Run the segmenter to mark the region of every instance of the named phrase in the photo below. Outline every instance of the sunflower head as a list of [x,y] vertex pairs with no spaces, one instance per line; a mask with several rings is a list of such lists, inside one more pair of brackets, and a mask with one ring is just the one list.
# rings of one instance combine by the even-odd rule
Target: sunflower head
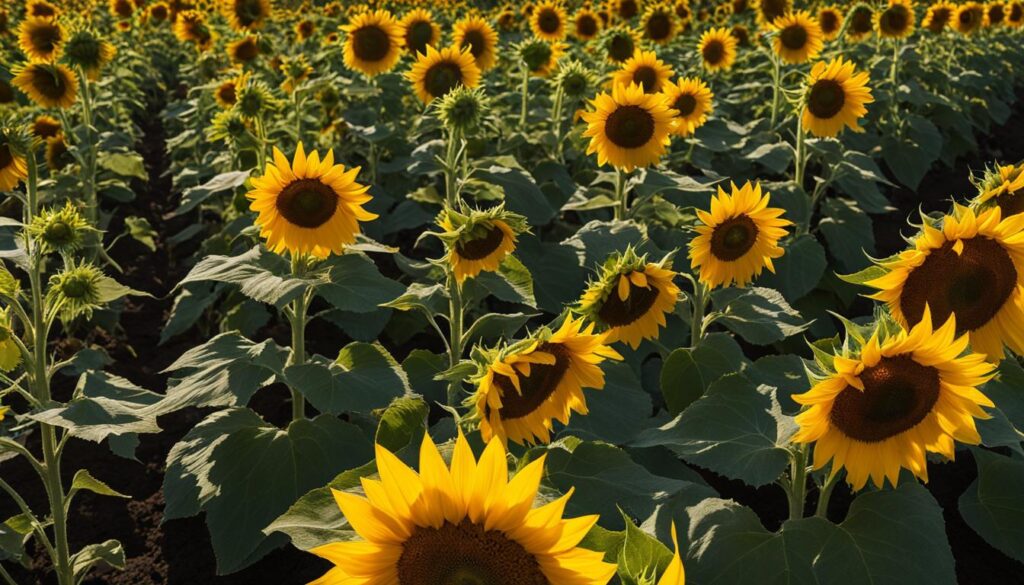
[[73,253],[81,249],[88,233],[97,231],[89,225],[75,206],[67,201],[63,207],[45,209],[36,216],[28,227],[28,233],[36,241],[43,253],[56,253],[64,255]]
[[417,96],[425,103],[429,103],[435,99],[443,97],[456,88],[462,86],[472,88],[479,84],[481,74],[469,49],[464,47],[461,51],[454,46],[438,50],[428,45],[425,53],[419,54],[413,66],[406,76],[412,84]]
[[[7,372],[11,372],[20,364],[22,356],[21,351],[14,339],[15,333],[11,325],[10,308],[0,310],[0,371]],[[0,406],[0,423],[6,415],[10,407]]]
[[753,7],[756,15],[757,21],[763,28],[769,28],[778,18],[782,17],[791,11],[791,4],[790,0],[753,0]]
[[705,82],[698,78],[680,78],[674,83],[668,83],[662,91],[666,104],[675,111],[673,130],[674,135],[685,137],[691,135],[706,122],[707,116],[712,110],[713,94]]
[[12,67],[14,77],[11,82],[42,108],[67,108],[74,104],[77,97],[78,80],[74,72],[62,64],[40,63],[30,63]]
[[640,13],[641,5],[640,0],[609,0],[609,4],[611,13],[615,18],[624,21],[628,21],[632,19]]
[[573,34],[579,39],[583,41],[587,41],[597,37],[603,27],[603,23],[598,13],[588,8],[584,7],[577,11],[573,18]]
[[640,50],[627,60],[613,76],[612,85],[625,85],[636,84],[642,87],[645,93],[653,94],[658,93],[674,74],[673,68],[659,59],[654,51],[644,51]]
[[24,130],[16,126],[8,126],[0,130],[0,192],[8,192],[14,189],[27,178],[28,167],[25,158],[25,154],[30,147],[31,140]]
[[887,5],[875,14],[875,27],[879,35],[883,38],[904,38],[910,35],[914,30],[915,16],[912,0],[888,0]]
[[849,326],[846,342],[832,354],[817,349],[811,389],[792,398],[806,408],[795,418],[800,430],[793,437],[793,442],[814,444],[814,468],[822,468],[831,461],[830,475],[846,469],[848,483],[856,490],[863,488],[869,479],[880,489],[887,480],[895,487],[902,467],[927,482],[927,451],[953,460],[956,441],[974,445],[980,442],[974,419],[990,417],[982,408],[994,404],[977,389],[993,377],[993,369],[981,354],[968,352],[968,336],[956,334],[957,326],[952,316],[937,328],[928,314],[926,318],[909,330],[903,330],[883,320],[869,333]]
[[316,26],[315,22],[309,19],[303,19],[294,24],[294,30],[297,39],[301,42],[308,40],[316,33]]
[[100,269],[91,263],[76,263],[72,261],[60,272],[50,277],[46,299],[53,306],[60,305],[62,320],[69,321],[80,316],[90,317],[93,311],[101,307],[103,303],[102,283],[105,277]]
[[242,73],[222,81],[215,89],[214,92],[214,99],[221,108],[226,109],[232,108],[238,101],[238,95],[241,89],[247,85],[248,74]]
[[981,192],[977,201],[984,206],[994,205],[999,207],[1004,218],[1024,213],[1024,164],[1000,166],[993,171],[988,171],[981,183]]
[[443,210],[436,221],[444,231],[437,235],[446,245],[446,258],[458,282],[462,283],[468,278],[474,278],[482,272],[496,272],[501,264],[515,249],[517,238],[521,234],[530,230],[524,217],[505,210],[503,205],[485,211],[471,210],[463,213],[450,209]]
[[628,85],[615,84],[612,92],[599,94],[591,103],[594,109],[582,115],[588,126],[583,136],[590,138],[587,154],[597,154],[599,165],[610,164],[616,168],[630,171],[638,167],[645,167],[657,163],[665,152],[670,140],[675,114],[662,94],[646,94],[636,83]]
[[737,38],[731,33],[730,29],[723,27],[708,29],[700,37],[697,48],[704,68],[711,72],[730,69],[735,61],[736,55]]
[[657,339],[660,327],[666,324],[665,315],[671,313],[675,308],[680,290],[673,281],[677,274],[672,269],[672,255],[668,255],[658,262],[648,262],[647,257],[638,255],[630,246],[625,252],[612,254],[600,269],[596,279],[591,281],[574,310],[609,333],[608,341],[622,341],[635,349],[645,339]]
[[544,0],[536,5],[530,18],[531,29],[536,37],[549,42],[561,41],[566,36],[566,14],[563,8],[553,0]]
[[952,21],[955,9],[955,5],[944,1],[940,1],[928,7],[925,17],[922,23],[922,27],[933,33],[940,33],[950,26]]
[[532,75],[540,77],[546,77],[554,71],[565,49],[564,43],[556,42],[551,43],[535,38],[521,42],[518,48],[519,55],[523,63]]
[[64,28],[55,17],[29,17],[22,22],[19,28],[19,47],[31,62],[50,62],[56,60],[60,55],[67,35]]
[[198,50],[203,51],[212,46],[215,38],[213,31],[207,22],[205,15],[201,12],[196,10],[186,10],[177,14],[173,28],[175,36],[183,42],[192,43]]
[[59,171],[66,167],[72,159],[69,152],[67,144],[64,139],[63,133],[46,140],[45,158],[47,166],[51,172]]
[[369,76],[374,76],[391,70],[399,60],[403,40],[401,24],[387,10],[376,10],[358,13],[341,29],[347,34],[343,51],[343,60],[347,67]]
[[1007,9],[1006,24],[1012,28],[1019,28],[1024,27],[1024,2],[1019,0],[1015,0],[1008,5]]
[[678,34],[680,27],[676,16],[671,8],[664,4],[656,4],[648,7],[641,20],[641,28],[645,39],[658,44],[667,44]]
[[252,180],[252,190],[245,195],[251,200],[250,209],[258,213],[255,223],[260,229],[260,236],[267,238],[267,247],[275,253],[289,252],[293,256],[311,256],[323,259],[332,253],[341,254],[344,246],[353,243],[360,231],[359,222],[370,221],[378,216],[362,208],[373,198],[368,193],[369,187],[361,185],[355,181],[360,168],[346,169],[342,164],[335,164],[332,149],[322,160],[316,150],[307,155],[299,142],[293,161],[289,162],[277,147],[273,151],[273,162],[268,162],[263,176]]
[[874,101],[868,84],[869,76],[868,72],[857,72],[853,64],[840,56],[829,62],[822,61],[815,64],[808,79],[802,121],[804,129],[818,137],[834,137],[846,127],[855,132],[863,132],[857,121],[868,113],[865,105]]
[[585,66],[579,61],[572,59],[561,66],[555,79],[557,86],[560,87],[567,97],[574,99],[579,99],[586,95],[590,95],[596,84],[596,80],[592,71]]
[[977,2],[967,2],[962,4],[956,9],[952,23],[953,27],[960,33],[966,35],[972,34],[979,30],[983,27],[985,18],[985,11],[983,6]]
[[488,22],[478,16],[471,15],[464,18],[454,24],[453,44],[461,50],[468,47],[481,71],[487,71],[495,66],[497,59],[498,34]]
[[817,21],[806,11],[797,11],[776,19],[771,26],[775,33],[773,44],[776,53],[785,63],[796,64],[804,63],[817,56],[823,47],[823,34]]
[[222,11],[234,30],[249,30],[260,28],[271,15],[272,10],[270,0],[222,0]]
[[998,27],[1006,24],[1006,6],[1001,2],[989,2],[985,8],[986,16],[985,21],[989,27]]
[[841,11],[838,7],[829,5],[819,9],[817,16],[818,23],[825,40],[833,40],[838,37],[843,25],[843,15]]
[[109,0],[108,5],[109,12],[114,18],[121,19],[127,19],[131,18],[134,12],[135,6],[131,0]]
[[279,109],[281,105],[279,101],[262,81],[252,81],[246,78],[243,84],[235,86],[236,101],[232,109],[246,120],[255,120]]
[[259,37],[252,35],[251,34],[231,42],[227,46],[227,54],[232,62],[244,64],[253,61],[263,52]]
[[39,115],[34,120],[31,127],[31,133],[37,138],[44,140],[57,135],[61,133],[62,129],[61,122],[52,116],[46,115]]
[[636,32],[631,29],[624,27],[616,27],[606,31],[603,36],[601,44],[605,55],[609,62],[619,64],[624,63],[629,59],[637,52],[639,45],[639,41]]
[[283,57],[279,69],[284,76],[284,80],[281,85],[281,89],[287,94],[293,93],[301,83],[308,79],[310,74],[314,71],[304,53],[293,56],[287,56]]
[[58,17],[61,13],[60,9],[52,3],[46,0],[29,0],[25,6],[26,17]]
[[436,46],[440,39],[440,28],[434,21],[430,12],[422,8],[417,8],[406,14],[402,19],[404,46],[415,56],[426,53],[428,46]]
[[485,92],[479,88],[471,88],[460,86],[445,95],[437,105],[437,115],[446,128],[459,135],[463,135],[483,124],[490,106],[489,100]]
[[864,4],[857,4],[848,15],[849,21],[849,25],[847,29],[847,33],[850,39],[855,42],[863,40],[871,36],[874,30],[874,12],[870,7]]
[[163,2],[157,2],[148,6],[146,14],[147,14],[149,20],[155,22],[162,22],[168,20],[170,13],[168,5]]
[[83,28],[73,32],[68,40],[64,50],[65,58],[71,65],[82,68],[90,79],[95,79],[105,65],[112,61],[116,53],[116,49],[113,44],[101,38],[92,30]]
[[769,207],[770,195],[762,192],[760,184],[756,183],[752,185],[748,182],[739,189],[735,184],[731,184],[731,194],[719,187],[717,196],[712,197],[710,211],[698,210],[697,215],[701,222],[696,228],[698,235],[690,243],[691,268],[699,271],[699,280],[711,288],[733,285],[743,287],[759,276],[764,268],[774,272],[773,260],[782,256],[785,252],[778,244],[779,240],[788,234],[786,228],[793,223],[782,218],[783,209]]

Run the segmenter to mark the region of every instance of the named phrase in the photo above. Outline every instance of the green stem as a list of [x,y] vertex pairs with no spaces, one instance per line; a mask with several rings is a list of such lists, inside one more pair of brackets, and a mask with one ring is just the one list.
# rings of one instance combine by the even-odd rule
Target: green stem
[[[449,367],[454,368],[461,361],[463,349],[464,309],[461,288],[452,269],[448,269],[449,307],[449,321],[450,325],[448,346],[449,350]],[[462,387],[461,382],[453,380],[449,385],[447,399],[449,406],[454,407],[459,404]]]
[[267,141],[265,125],[262,118],[262,114],[256,116],[255,121],[256,136],[258,144],[257,155],[257,166],[258,172],[263,173],[266,167],[267,159],[266,155]]
[[[85,217],[90,226],[99,228],[99,214],[95,180],[97,161],[97,145],[94,132],[92,90],[88,76],[83,69],[79,68],[79,75],[81,80],[83,119],[83,124],[85,128],[85,167],[83,171],[83,194]],[[100,231],[89,233],[87,246],[89,259],[94,259],[97,254],[97,248],[101,246]]]
[[779,58],[771,51],[769,51],[773,67],[772,73],[773,87],[773,97],[772,104],[770,128],[774,129],[778,121],[778,116],[780,112],[781,100],[781,63]]
[[804,506],[806,495],[806,488],[807,458],[808,452],[806,446],[801,446],[791,453],[791,465],[790,476],[791,480],[789,494],[789,519],[792,520],[803,518],[804,512]]
[[[291,333],[292,343],[290,361],[290,365],[303,365],[306,361],[305,338],[305,328],[307,319],[308,303],[308,292],[303,292],[292,302],[291,319]],[[303,394],[296,388],[290,387],[292,406],[292,418],[294,422],[305,418],[305,400]],[[298,255],[292,255],[292,274],[296,277],[302,277],[305,272],[306,260],[304,256]]]
[[614,220],[624,220],[628,211],[628,194],[626,191],[625,186],[628,176],[627,172],[621,169],[616,169],[616,177],[614,197],[616,204],[614,211]]
[[898,40],[893,40],[893,51],[889,83],[890,81],[891,93],[890,99],[891,115],[895,121],[898,109],[897,99],[898,91],[898,74],[899,54],[901,47],[901,42]]
[[447,207],[452,210],[456,209],[458,184],[459,163],[458,159],[459,155],[461,136],[458,130],[452,128],[449,132],[449,137],[445,159],[445,194]]
[[296,138],[297,142],[302,142],[302,125],[301,104],[299,96],[299,92],[297,88],[293,88],[293,105],[295,113],[295,120]]
[[797,117],[797,128],[795,152],[795,160],[794,183],[802,192],[804,188],[806,165],[806,152],[805,135],[802,120],[802,116],[798,112]]
[[702,340],[705,332],[704,325],[705,314],[707,306],[709,291],[704,283],[694,277],[694,291],[691,300],[692,304],[691,327],[690,343],[692,348],[696,348]]
[[554,130],[555,142],[555,147],[554,156],[557,161],[561,162],[563,159],[562,114],[564,98],[564,89],[559,85],[555,93],[552,114],[552,121]]
[[521,106],[519,122],[520,130],[524,130],[527,122],[528,102],[528,93],[530,72],[528,67],[524,64],[522,66],[521,100]]
[[820,488],[819,497],[816,508],[815,516],[827,519],[828,506],[833,489],[838,482],[840,474],[838,471],[834,471],[827,479],[824,485]]

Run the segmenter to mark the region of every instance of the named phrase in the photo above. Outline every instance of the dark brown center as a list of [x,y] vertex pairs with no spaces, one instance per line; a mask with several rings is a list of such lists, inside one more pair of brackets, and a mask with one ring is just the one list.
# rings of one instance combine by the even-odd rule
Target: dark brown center
[[576,21],[576,28],[579,35],[583,37],[593,37],[597,32],[597,23],[593,16],[586,14],[580,16]]
[[820,16],[819,22],[823,32],[827,34],[835,32],[839,27],[839,20],[836,13],[832,11],[823,11]]
[[441,61],[431,66],[426,72],[424,76],[424,86],[429,94],[436,98],[445,96],[450,91],[462,83],[462,71],[459,65],[450,61]]
[[682,94],[677,97],[673,105],[673,108],[678,111],[678,116],[682,117],[686,117],[693,113],[697,105],[697,99],[691,94]]
[[218,89],[218,96],[221,102],[232,105],[237,101],[236,87],[234,82],[228,82],[221,85]]
[[504,239],[504,233],[498,226],[490,226],[482,236],[465,242],[457,242],[455,248],[459,257],[468,260],[479,260],[487,257],[500,247]]
[[630,282],[629,287],[629,295],[626,301],[622,301],[618,294],[617,286],[613,288],[611,293],[598,311],[598,315],[602,322],[612,327],[626,326],[645,316],[654,304],[659,294],[659,290],[655,286],[640,287]]
[[426,53],[427,47],[433,39],[433,28],[430,22],[420,20],[409,25],[406,30],[406,45],[415,53]]
[[13,155],[10,149],[9,144],[3,143],[5,144],[0,145],[0,170],[6,169],[13,163],[14,159]]
[[941,325],[954,313],[959,334],[977,329],[990,321],[999,311],[1015,289],[1017,281],[1017,271],[1009,254],[997,241],[980,236],[963,240],[964,247],[961,255],[956,255],[952,241],[931,252],[923,263],[909,274],[899,300],[900,307],[910,325],[916,325],[923,317],[925,305],[929,305],[935,326]]
[[766,22],[771,23],[777,18],[784,15],[788,10],[788,0],[762,0],[761,5],[761,12],[762,16]]
[[620,62],[627,60],[632,56],[635,50],[635,45],[631,37],[625,34],[619,34],[612,38],[608,45],[608,52],[609,56],[613,61]]
[[[569,368],[571,357],[569,351],[561,344],[545,342],[539,345],[536,351],[549,353],[555,357],[555,364],[531,364],[530,376],[519,376],[520,391],[516,389],[508,377],[498,374],[494,378],[496,384],[501,390],[502,407],[499,411],[500,419],[505,420],[518,419],[532,414],[555,392]],[[488,406],[484,415],[490,417],[491,411]]]
[[66,94],[68,89],[65,77],[59,70],[55,69],[51,70],[41,66],[32,67],[31,74],[31,82],[33,87],[40,93],[47,98],[53,100],[57,100],[63,98]]
[[1005,13],[1002,5],[998,4],[991,4],[988,8],[989,23],[994,26],[1001,24],[1004,19]]
[[1016,3],[1010,6],[1009,21],[1016,23],[1024,18],[1024,6],[1018,3]]
[[635,69],[633,76],[633,81],[639,85],[641,85],[646,93],[653,93],[657,91],[658,87],[658,78],[657,71],[652,67],[644,65]]
[[916,426],[929,414],[938,399],[940,390],[940,377],[937,369],[919,364],[908,355],[883,357],[877,365],[865,369],[859,377],[864,385],[864,391],[848,386],[835,398],[830,415],[830,421],[845,435],[856,440],[871,443],[879,442],[895,436]]
[[724,261],[733,261],[741,257],[751,249],[756,242],[759,230],[754,221],[746,215],[742,215],[727,220],[716,227],[712,233],[710,248],[713,255],[717,258]]
[[718,40],[711,40],[702,46],[702,56],[704,61],[711,66],[717,65],[723,61],[725,56],[725,48],[722,42]]
[[950,10],[945,7],[938,7],[933,10],[929,24],[929,29],[934,32],[938,32],[945,28],[950,19]]
[[661,41],[670,37],[672,33],[673,28],[671,19],[669,15],[663,12],[655,12],[648,18],[645,26],[647,35],[651,39],[655,41]]
[[637,2],[634,0],[620,0],[618,7],[618,13],[621,18],[626,19],[633,18],[638,13],[639,9]]
[[809,111],[816,117],[822,119],[831,119],[842,111],[845,103],[845,92],[841,84],[837,81],[829,79],[820,79],[813,85],[809,93],[807,106]]
[[402,544],[402,552],[397,563],[397,585],[550,585],[535,557],[522,546],[500,531],[489,530],[466,519],[458,524],[446,523],[439,528],[416,527],[412,535]]
[[121,18],[127,18],[131,16],[133,11],[133,7],[131,3],[127,0],[118,0],[114,5],[114,12]]
[[259,55],[258,44],[252,38],[247,38],[242,42],[235,46],[234,55],[236,60],[241,61],[250,61]]
[[264,17],[264,12],[262,4],[259,0],[236,0],[235,5],[235,14],[240,24],[246,28],[255,24]]
[[469,44],[471,54],[478,59],[487,50],[487,45],[483,34],[480,30],[475,29],[466,31],[463,40],[463,44]]
[[872,13],[870,9],[865,7],[859,7],[851,16],[851,23],[850,28],[852,33],[859,34],[865,34],[870,32],[873,28],[872,19]]
[[332,188],[316,179],[297,179],[286,186],[277,197],[276,206],[281,215],[291,223],[304,228],[316,228],[324,224],[332,218],[336,211],[339,199],[337,195]]
[[892,34],[898,34],[904,32],[909,24],[909,13],[906,7],[902,5],[892,5],[882,13],[880,19],[880,27],[882,31]]
[[29,31],[29,37],[30,43],[35,50],[47,54],[52,53],[62,40],[61,29],[57,26],[46,23],[40,25],[32,26]]
[[605,132],[609,140],[618,147],[629,149],[638,148],[647,144],[653,138],[655,129],[655,121],[652,115],[645,109],[636,105],[627,105],[619,107],[607,117],[605,128]]
[[387,33],[379,27],[375,25],[371,25],[362,27],[353,31],[353,51],[360,60],[368,62],[375,62],[384,59],[388,54],[391,48],[391,42]]
[[542,32],[549,34],[553,34],[557,33],[561,26],[561,19],[556,10],[550,8],[546,8],[538,14],[538,26]]
[[785,27],[779,34],[780,41],[784,47],[790,50],[800,50],[806,46],[808,39],[808,35],[807,30],[801,25],[795,24]]

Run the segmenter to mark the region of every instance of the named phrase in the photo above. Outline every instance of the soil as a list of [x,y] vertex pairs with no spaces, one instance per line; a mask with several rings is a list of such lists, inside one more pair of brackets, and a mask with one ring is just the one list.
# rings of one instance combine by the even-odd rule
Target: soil
[[[76,500],[70,520],[72,548],[116,537],[123,543],[128,561],[125,571],[94,572],[85,583],[119,585],[247,585],[255,583],[300,584],[321,576],[329,566],[326,562],[290,547],[277,550],[247,569],[228,576],[215,576],[215,562],[203,516],[163,523],[162,469],[169,449],[208,412],[189,408],[158,419],[163,433],[140,436],[136,463],[111,454],[106,446],[80,441],[70,441],[65,459],[66,482],[71,481],[73,461],[130,498],[130,502],[83,493]],[[120,320],[124,330],[95,338],[106,346],[114,361],[108,370],[141,386],[161,393],[166,387],[168,377],[160,372],[184,351],[205,341],[195,330],[158,347],[159,334],[173,302],[172,289],[189,268],[177,259],[189,257],[190,250],[175,250],[173,257],[160,235],[155,253],[133,240],[122,238],[111,254],[126,271],[119,279],[129,286],[155,295],[130,299]],[[906,217],[920,206],[925,210],[944,209],[951,193],[970,193],[967,169],[980,169],[991,159],[1006,162],[1024,159],[1024,91],[1009,122],[981,140],[982,155],[970,157],[953,169],[935,168],[916,192],[897,188],[889,196],[900,211],[874,219],[880,255],[886,255],[903,246],[898,236]],[[932,466],[929,488],[943,508],[960,584],[1019,583],[1022,566],[988,545],[963,522],[957,510],[957,499],[975,477],[975,467],[969,453],[953,463]],[[124,216],[145,216],[159,235],[171,234],[200,219],[195,214],[167,219],[177,203],[168,172],[159,102],[137,121],[143,132],[139,147],[146,160],[150,181],[136,185],[138,199],[119,208],[110,233],[121,233]],[[777,529],[786,516],[786,499],[776,485],[755,489],[700,469],[706,480],[724,496],[754,508],[769,530]],[[4,479],[21,488],[33,509],[43,509],[45,497],[36,477],[22,461],[3,463]],[[253,407],[272,422],[288,419],[284,388],[270,388],[256,396]],[[12,573],[19,585],[55,583],[43,552],[30,548],[33,553],[29,569],[13,568]],[[837,488],[829,508],[831,520],[841,521],[852,499],[843,485]],[[6,499],[0,499],[0,518],[14,514]],[[74,380],[64,379],[56,392],[69,392]],[[284,332],[267,331],[276,338]]]

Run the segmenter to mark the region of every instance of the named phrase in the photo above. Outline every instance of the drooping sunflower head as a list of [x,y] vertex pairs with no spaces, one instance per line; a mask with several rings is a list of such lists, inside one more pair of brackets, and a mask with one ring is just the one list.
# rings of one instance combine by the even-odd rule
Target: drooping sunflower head
[[666,324],[666,315],[674,311],[680,290],[674,282],[677,273],[672,270],[671,256],[667,256],[658,262],[648,262],[646,256],[639,256],[631,246],[625,252],[613,254],[601,268],[596,279],[590,282],[575,310],[608,333],[608,342],[621,341],[636,349],[644,339],[657,339],[660,328]]
[[499,439],[491,439],[478,462],[468,443],[460,432],[448,466],[426,432],[419,450],[419,474],[379,444],[375,455],[381,480],[361,479],[366,497],[334,490],[334,497],[347,522],[362,539],[337,542],[315,548],[309,551],[338,565],[315,582],[320,584],[353,582],[413,585],[512,583],[519,585],[604,585],[614,576],[617,565],[603,562],[603,555],[577,546],[597,520],[597,516],[563,519],[562,513],[570,494],[533,509],[544,471],[545,455],[541,455],[509,479],[506,450]]
[[555,81],[558,87],[560,87],[567,97],[574,99],[580,99],[587,95],[591,95],[596,83],[596,78],[592,71],[580,61],[570,59],[560,67],[557,75]]
[[77,97],[78,78],[69,68],[61,64],[35,63],[15,65],[12,69],[13,77],[12,84],[16,86],[38,105],[45,108],[67,108],[74,104]]
[[985,206],[995,205],[1001,209],[1002,217],[1005,218],[1024,213],[1024,164],[999,166],[996,170],[987,173],[982,183],[982,189],[977,201],[980,205]]
[[490,70],[497,62],[496,52],[498,43],[498,34],[488,22],[479,16],[469,16],[460,20],[454,25],[453,42],[460,50],[468,47],[476,62],[477,66],[483,72]]
[[843,26],[843,15],[841,10],[837,6],[830,5],[821,8],[818,12],[817,17],[818,23],[825,40],[833,40],[837,38]]
[[573,34],[580,40],[587,41],[596,38],[601,31],[603,24],[598,14],[589,8],[584,7],[577,11],[573,18]]
[[993,403],[977,389],[993,376],[993,369],[981,354],[968,352],[968,336],[957,334],[957,325],[952,315],[936,328],[925,307],[926,318],[907,331],[883,322],[872,332],[848,331],[844,348],[831,355],[818,354],[813,387],[806,393],[793,396],[794,401],[806,407],[796,418],[799,429],[792,440],[798,443],[814,443],[814,468],[822,468],[831,461],[830,475],[846,469],[848,483],[856,490],[863,488],[869,479],[880,489],[887,480],[896,487],[902,467],[927,482],[927,451],[953,460],[956,441],[973,444],[981,442],[974,419],[990,418],[981,407],[992,407]]
[[867,114],[866,104],[874,102],[871,90],[868,86],[869,76],[868,72],[857,72],[853,63],[845,60],[841,56],[828,62],[821,61],[815,64],[808,79],[802,121],[804,129],[819,137],[834,137],[847,127],[856,132],[864,131],[857,122]]
[[61,122],[52,116],[46,115],[39,115],[34,120],[31,127],[31,132],[33,136],[42,140],[61,134],[62,128]]
[[481,74],[469,49],[464,47],[461,51],[454,46],[437,50],[432,46],[428,45],[425,53],[421,53],[406,76],[411,83],[417,96],[425,103],[429,103],[435,99],[443,97],[458,86],[473,88],[479,84]]
[[81,68],[90,79],[96,79],[104,67],[111,62],[116,54],[115,46],[102,38],[90,29],[83,28],[74,31],[68,40],[64,50],[65,58],[71,65]]
[[736,37],[731,34],[730,29],[723,27],[708,29],[701,36],[697,47],[704,68],[711,72],[730,69],[736,59],[736,47],[738,43]]
[[503,443],[510,441],[519,444],[545,444],[550,442],[555,420],[568,425],[572,411],[585,416],[588,412],[584,389],[603,389],[605,382],[600,364],[607,359],[622,359],[608,343],[608,333],[594,334],[594,324],[584,325],[584,320],[566,316],[557,331],[543,328],[521,341],[489,350],[478,348],[474,349],[474,360],[477,364],[477,373],[471,378],[477,390],[468,400],[472,419],[478,422],[482,438],[486,441],[496,438]]
[[433,20],[431,13],[427,9],[417,8],[406,14],[402,19],[404,46],[415,56],[427,53],[427,46],[436,46],[440,39],[440,28]]
[[74,159],[70,155],[67,144],[64,139],[63,133],[46,139],[45,159],[47,167],[50,169],[51,173],[59,171],[65,168]]
[[922,27],[933,33],[940,33],[950,26],[956,9],[955,5],[949,2],[940,1],[928,7],[926,14],[922,23]]
[[228,56],[232,62],[241,64],[248,63],[256,59],[261,53],[261,48],[259,38],[254,35],[247,35],[228,44],[227,49]]
[[626,85],[635,84],[641,86],[645,93],[652,94],[660,92],[665,84],[667,84],[674,74],[673,68],[658,58],[654,51],[644,51],[640,50],[627,60],[619,70],[613,74],[612,85]]
[[760,183],[748,183],[739,188],[733,183],[729,194],[719,187],[717,196],[712,196],[710,210],[698,210],[697,215],[701,222],[695,229],[698,234],[690,243],[691,268],[699,271],[699,280],[711,288],[733,285],[744,287],[762,273],[765,268],[774,273],[773,261],[785,253],[778,243],[786,234],[791,222],[782,218],[783,209],[769,207],[770,193],[762,193]]
[[533,38],[520,43],[518,53],[523,63],[532,75],[539,77],[546,77],[556,70],[558,62],[565,50],[565,44],[561,42],[550,43],[537,38]]
[[893,258],[879,262],[887,273],[863,284],[879,290],[869,297],[886,303],[895,320],[908,329],[923,321],[928,306],[938,325],[955,315],[958,333],[970,333],[971,348],[997,361],[1003,358],[1005,345],[1019,355],[1024,352],[1024,219],[1020,214],[1004,218],[998,205],[979,212],[956,204],[953,212],[934,225],[926,218],[911,247]]
[[268,249],[279,254],[286,251],[293,256],[311,256],[322,259],[332,254],[341,254],[344,246],[353,243],[360,232],[359,222],[371,221],[379,216],[362,208],[373,198],[368,193],[369,188],[356,182],[360,167],[348,169],[343,165],[335,164],[333,150],[329,150],[322,160],[316,150],[306,154],[300,142],[291,163],[276,147],[273,151],[273,162],[268,162],[264,175],[252,180],[252,190],[245,195],[251,201],[250,209],[258,213],[255,223],[259,226],[261,237],[266,237]]
[[672,8],[665,4],[656,4],[648,7],[641,20],[641,28],[645,39],[658,44],[668,44],[680,31],[680,26]]
[[776,34],[773,40],[773,45],[775,52],[785,63],[798,64],[804,63],[816,57],[823,48],[823,33],[817,21],[806,11],[799,11],[784,15],[773,22],[772,27]]
[[952,23],[955,30],[960,33],[966,35],[974,34],[984,26],[985,13],[984,8],[979,2],[968,2],[961,5],[956,9]]
[[399,58],[403,40],[401,24],[386,9],[357,13],[342,29],[346,34],[343,52],[343,60],[347,67],[369,76],[373,76],[392,70]]
[[985,7],[986,16],[985,21],[988,27],[998,27],[1006,25],[1006,8],[1003,2],[996,2],[989,2]]
[[639,45],[639,41],[637,33],[633,29],[622,27],[616,27],[608,30],[603,36],[601,44],[605,55],[609,62],[618,64],[624,63],[633,56],[637,52]]
[[875,27],[879,35],[883,38],[904,38],[910,35],[914,30],[915,18],[913,0],[888,0],[886,7],[875,14]]
[[1014,28],[1019,28],[1024,27],[1024,2],[1017,0],[1010,3],[1007,8],[1006,22],[1009,27]]
[[437,116],[446,128],[460,136],[464,136],[468,132],[483,125],[490,106],[488,97],[482,89],[458,86],[444,96],[437,105]]
[[684,137],[691,135],[706,122],[707,116],[713,109],[712,101],[713,95],[710,89],[702,79],[694,78],[680,78],[674,83],[667,83],[662,91],[666,102],[675,112],[674,123],[672,131],[675,135]]
[[67,35],[64,28],[55,17],[31,17],[24,19],[19,28],[19,47],[29,60],[33,62],[50,62],[56,60],[60,55]]
[[262,81],[253,81],[247,77],[242,84],[235,84],[236,101],[232,109],[245,120],[252,121],[278,109],[281,105],[279,101]]
[[437,219],[437,223],[444,231],[438,235],[446,247],[446,259],[459,283],[477,276],[482,272],[496,272],[504,260],[514,252],[518,236],[528,230],[528,225],[524,217],[504,210],[503,205],[487,210],[469,210],[463,214],[452,209],[443,210]]
[[259,28],[270,18],[272,9],[270,0],[221,0],[222,12],[229,22],[232,28],[238,31],[251,30]]
[[862,4],[857,4],[848,15],[850,23],[847,29],[847,34],[850,40],[857,42],[864,40],[871,36],[874,31],[874,13],[869,6]]
[[59,272],[50,277],[46,295],[49,306],[60,306],[61,318],[65,321],[69,321],[81,316],[90,317],[93,311],[101,307],[104,301],[102,286],[105,277],[99,268],[89,262],[77,263],[72,260]]
[[791,11],[791,4],[790,0],[753,0],[753,6],[757,20],[760,26],[764,28],[769,28],[777,19],[786,15]]
[[66,202],[64,206],[44,209],[34,217],[32,222],[27,229],[28,233],[40,247],[43,253],[51,253],[70,254],[82,249],[87,234],[95,231],[82,216],[78,209],[70,202]]
[[551,0],[545,0],[535,5],[530,21],[531,30],[536,37],[549,42],[561,41],[566,35],[566,27],[567,17],[565,11],[558,2]]
[[669,143],[675,114],[661,94],[645,94],[641,87],[634,83],[629,85],[615,84],[611,93],[600,93],[591,103],[594,109],[582,114],[583,120],[588,124],[583,136],[590,138],[587,154],[597,153],[598,165],[610,164],[616,168],[630,171],[638,167],[645,167],[657,163],[665,152]]

